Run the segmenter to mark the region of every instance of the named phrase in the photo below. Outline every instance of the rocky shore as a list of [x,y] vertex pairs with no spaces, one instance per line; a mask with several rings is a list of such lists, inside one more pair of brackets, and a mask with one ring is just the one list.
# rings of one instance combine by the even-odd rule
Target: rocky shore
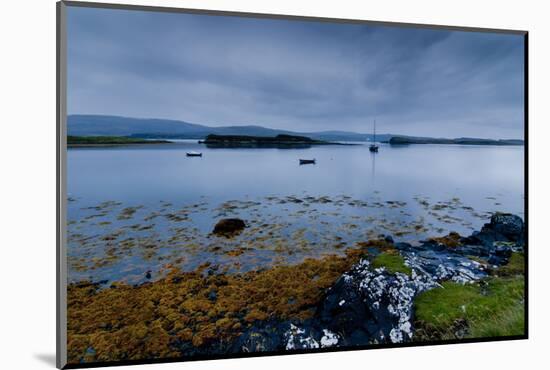
[[[475,284],[498,272],[500,266],[506,266],[514,253],[522,253],[524,246],[524,226],[521,217],[509,214],[495,214],[481,230],[468,237],[451,238],[446,240],[426,240],[416,246],[406,243],[394,243],[391,237],[384,237],[387,244],[382,252],[374,247],[370,248],[371,253],[388,253],[388,247],[392,246],[403,256],[405,265],[410,268],[410,273],[394,272],[385,267],[373,268],[372,259],[363,258],[348,271],[343,274],[327,292],[323,300],[318,306],[312,319],[304,322],[291,321],[277,324],[269,323],[253,327],[238,340],[242,351],[273,351],[341,346],[350,346],[383,343],[401,343],[415,340],[414,313],[415,298],[424,291],[443,288],[441,284],[447,281],[463,284]],[[456,338],[464,337],[463,333]]]
[[[218,274],[214,266],[206,264],[194,272],[183,273],[174,268],[164,279],[134,286],[114,283],[108,288],[88,282],[70,284],[68,292],[69,354],[72,363],[82,362],[231,353],[294,350],[475,337],[523,334],[524,264],[525,231],[522,219],[516,215],[497,213],[479,230],[466,237],[455,233],[414,243],[396,243],[390,235],[381,235],[376,239],[357,243],[357,248],[347,250],[345,256],[326,256],[320,259],[309,259],[295,266],[281,266],[239,274]],[[244,222],[233,219],[217,225],[217,232],[228,235],[245,227]]]

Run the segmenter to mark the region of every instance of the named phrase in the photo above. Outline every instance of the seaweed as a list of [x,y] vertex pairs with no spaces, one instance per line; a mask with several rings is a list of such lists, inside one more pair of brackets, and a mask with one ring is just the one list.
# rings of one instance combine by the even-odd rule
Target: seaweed
[[[300,264],[289,266],[278,266],[268,269],[231,275],[212,273],[212,266],[206,262],[193,272],[185,272],[170,266],[165,267],[170,270],[165,277],[157,281],[134,286],[123,283],[113,283],[110,288],[101,289],[99,285],[87,282],[68,285],[68,354],[70,363],[97,361],[166,357],[179,355],[177,343],[189,340],[195,348],[207,345],[215,340],[230,341],[255,322],[271,318],[304,320],[312,316],[314,307],[322,300],[323,292],[366,253],[360,248],[348,250],[345,256],[330,255],[320,259],[307,259]],[[213,300],[211,291],[216,292]]]
[[455,248],[463,244],[461,242],[462,237],[458,233],[454,232],[450,232],[448,235],[440,237],[434,237],[429,239],[429,241],[431,241],[449,248]]
[[119,220],[128,220],[132,218],[137,211],[138,210],[141,208],[143,208],[143,206],[137,206],[135,207],[127,207],[123,209],[122,209],[117,218]]

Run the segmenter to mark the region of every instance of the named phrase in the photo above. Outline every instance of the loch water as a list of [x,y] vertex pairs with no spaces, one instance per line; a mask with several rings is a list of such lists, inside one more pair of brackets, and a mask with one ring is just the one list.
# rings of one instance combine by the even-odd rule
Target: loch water
[[[485,223],[493,212],[510,212],[524,217],[524,146],[411,145],[407,146],[380,145],[379,153],[370,153],[367,145],[328,145],[291,149],[263,148],[208,148],[194,140],[182,140],[175,143],[68,149],[67,159],[69,280],[121,280],[137,282],[160,276],[167,263],[192,270],[205,263],[219,266],[226,271],[245,271],[281,263],[295,263],[307,258],[342,252],[357,242],[383,234],[392,235],[396,241],[416,241],[454,231],[467,235]],[[213,236],[211,232],[216,222],[223,217],[241,217],[249,225],[240,235],[230,239]],[[300,165],[299,159],[316,159],[316,164]],[[202,157],[186,157],[188,151],[203,152]]]

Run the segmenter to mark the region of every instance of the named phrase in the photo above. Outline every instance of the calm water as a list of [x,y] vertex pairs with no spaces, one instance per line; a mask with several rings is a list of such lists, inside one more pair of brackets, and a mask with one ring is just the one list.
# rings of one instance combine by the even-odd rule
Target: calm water
[[[345,248],[378,233],[392,234],[399,240],[411,241],[452,231],[468,234],[488,220],[489,213],[497,211],[512,212],[523,216],[524,189],[523,184],[523,147],[436,145],[416,145],[400,147],[381,146],[378,154],[369,153],[367,145],[345,146],[321,146],[304,149],[208,149],[194,141],[184,141],[172,144],[124,147],[68,149],[69,241],[70,279],[100,278],[142,281],[144,271],[160,272],[166,263],[175,261],[184,268],[194,268],[206,260],[222,265],[230,263],[232,269],[243,270],[276,263],[286,263],[334,251],[334,244],[343,243]],[[209,235],[217,219],[226,216],[240,216],[251,226],[233,241]],[[298,165],[298,158],[316,158],[316,165]],[[203,158],[186,158],[186,150],[202,151]],[[237,262],[224,252],[242,248]],[[129,240],[127,249],[120,251],[120,243]],[[132,207],[124,216],[123,209]]]

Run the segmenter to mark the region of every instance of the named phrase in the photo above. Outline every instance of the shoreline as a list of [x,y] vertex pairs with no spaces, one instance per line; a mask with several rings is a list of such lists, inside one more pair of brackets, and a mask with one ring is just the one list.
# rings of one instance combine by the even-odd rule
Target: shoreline
[[[486,319],[482,316],[466,316],[455,308],[448,311],[453,314],[442,326],[431,320],[432,302],[447,303],[445,293],[450,290],[465,297],[464,304],[493,305],[492,294],[502,307],[495,308],[497,318],[505,320],[504,310],[520,310],[522,306],[524,226],[520,217],[508,214],[494,214],[488,223],[467,237],[452,233],[447,236],[420,241],[418,245],[395,243],[390,235],[357,243],[357,247],[348,249],[344,256],[328,255],[319,259],[308,259],[296,265],[282,265],[260,270],[234,274],[219,273],[214,265],[204,264],[193,272],[183,272],[172,266],[167,266],[168,274],[159,280],[135,285],[113,282],[109,287],[101,288],[98,283],[88,282],[73,283],[68,285],[69,311],[69,356],[71,362],[146,358],[141,352],[144,347],[155,353],[154,357],[233,353],[243,351],[273,351],[404,342],[443,339],[450,335],[460,339],[490,329],[482,326]],[[133,339],[120,348],[105,347],[101,344],[129,337]],[[478,292],[484,285],[495,291],[489,295]],[[88,322],[85,317],[94,317],[94,321]],[[521,323],[514,322],[516,332]],[[101,322],[112,322],[107,326],[102,326]]]
[[[272,195],[222,201],[216,198],[202,197],[196,202],[182,202],[158,201],[150,203],[137,203],[118,201],[89,202],[77,196],[70,197],[68,229],[70,282],[77,282],[92,275],[98,280],[118,280],[133,284],[155,280],[163,275],[160,270],[162,265],[172,263],[186,271],[192,271],[206,261],[219,265],[219,269],[230,273],[269,268],[277,264],[298,263],[309,257],[314,258],[330,254],[343,255],[347,249],[356,247],[358,241],[375,239],[381,234],[391,234],[396,241],[413,243],[435,236],[443,236],[453,231],[466,235],[481,227],[491,214],[509,209],[518,213],[516,208],[502,207],[495,197],[481,198],[486,204],[475,209],[457,197],[436,199],[429,199],[419,195],[407,200],[400,198],[380,198],[378,193],[364,199],[341,195],[324,196],[307,194],[291,194],[278,196]],[[229,238],[212,235],[214,224],[222,218],[242,218],[246,226],[237,236]],[[149,270],[152,277],[147,279],[143,276]]]
[[100,146],[130,145],[139,145],[162,144],[167,144],[172,142],[165,140],[151,140],[121,136],[73,136],[67,135],[67,147],[77,147]]
[[524,146],[524,140],[512,139],[487,139],[465,138],[448,139],[442,138],[427,138],[413,137],[395,136],[386,142],[393,146],[419,144],[436,144],[459,145],[486,146]]

